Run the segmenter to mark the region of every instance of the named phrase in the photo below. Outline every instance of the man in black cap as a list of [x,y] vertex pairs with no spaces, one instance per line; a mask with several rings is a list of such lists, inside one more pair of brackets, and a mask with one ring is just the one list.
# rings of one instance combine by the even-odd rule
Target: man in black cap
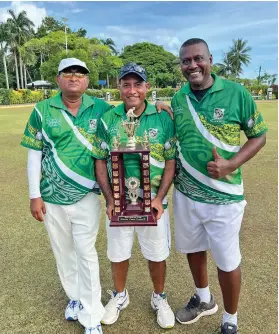
[[[174,176],[176,151],[175,147],[174,124],[166,111],[158,113],[155,107],[147,102],[146,97],[149,87],[147,80],[145,69],[135,63],[130,63],[122,67],[120,74],[120,82],[119,86],[120,94],[123,103],[103,115],[97,129],[96,149],[93,148],[93,154],[96,159],[96,176],[99,184],[107,201],[107,217],[106,222],[108,245],[107,253],[112,265],[112,269],[114,284],[114,291],[110,291],[111,299],[105,307],[106,312],[101,322],[108,325],[116,322],[119,316],[120,311],[129,305],[129,295],[125,286],[130,258],[133,244],[134,232],[137,234],[143,256],[148,260],[149,269],[154,288],[151,298],[151,306],[157,313],[157,322],[163,328],[172,328],[175,322],[174,315],[168,303],[164,289],[166,266],[166,259],[169,255],[170,245],[169,215],[167,208],[167,200],[166,195]],[[114,137],[119,134],[122,143],[126,143],[128,139],[122,125],[122,120],[127,119],[127,114],[131,109],[140,123],[136,130],[135,136],[141,138],[146,130],[149,136],[150,152],[151,207],[157,211],[158,226],[122,227],[110,227],[110,220],[115,207],[106,166],[111,164],[109,153],[112,147]],[[140,163],[140,158],[138,154],[126,154],[124,158],[125,182],[131,178],[141,180]],[[142,185],[140,185],[140,195],[142,192]]]

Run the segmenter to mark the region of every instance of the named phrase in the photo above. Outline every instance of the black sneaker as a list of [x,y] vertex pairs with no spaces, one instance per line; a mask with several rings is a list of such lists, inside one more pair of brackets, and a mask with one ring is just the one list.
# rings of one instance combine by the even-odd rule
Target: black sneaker
[[215,303],[213,295],[211,293],[211,299],[209,303],[202,302],[200,301],[200,297],[196,294],[194,294],[191,298],[187,305],[177,311],[176,315],[176,319],[179,323],[184,324],[191,324],[197,321],[200,317],[208,315],[212,315],[216,313],[218,310],[218,305]]
[[226,322],[222,325],[221,326],[221,330],[220,334],[236,334],[238,333],[238,329],[236,325]]

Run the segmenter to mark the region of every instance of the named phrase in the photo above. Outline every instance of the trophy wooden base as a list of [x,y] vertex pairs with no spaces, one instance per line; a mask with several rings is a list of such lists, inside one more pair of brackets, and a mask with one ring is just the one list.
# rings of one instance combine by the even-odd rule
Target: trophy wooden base
[[142,204],[143,203],[139,202],[137,204],[133,205],[127,202],[126,205],[125,209],[118,215],[113,215],[110,224],[111,227],[130,226],[157,226],[157,221],[156,219],[154,210],[151,210],[151,212],[145,213],[143,214]]

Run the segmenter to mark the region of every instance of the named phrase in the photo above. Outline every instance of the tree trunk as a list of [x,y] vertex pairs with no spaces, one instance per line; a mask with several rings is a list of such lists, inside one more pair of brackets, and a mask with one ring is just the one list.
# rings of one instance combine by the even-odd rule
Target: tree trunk
[[[43,63],[42,56],[42,52],[40,52],[40,56],[41,66]],[[41,80],[45,80],[43,78],[42,72],[41,75]]]
[[9,89],[9,85],[8,74],[7,70],[6,61],[5,53],[3,50],[3,60],[4,68],[6,83],[6,88]]
[[26,71],[29,77],[31,83],[32,81],[33,83],[33,81],[30,75],[28,70],[27,69],[26,67]]
[[22,90],[24,88],[23,75],[23,65],[22,58],[20,52],[19,51],[19,56],[20,70],[20,74],[21,86]]
[[109,88],[109,77],[107,73],[107,88]]
[[19,79],[18,66],[16,51],[14,49],[14,53],[15,67],[16,75],[17,89],[20,89]]
[[22,65],[24,66],[24,76],[25,90],[27,87],[27,83],[26,70],[26,65]]

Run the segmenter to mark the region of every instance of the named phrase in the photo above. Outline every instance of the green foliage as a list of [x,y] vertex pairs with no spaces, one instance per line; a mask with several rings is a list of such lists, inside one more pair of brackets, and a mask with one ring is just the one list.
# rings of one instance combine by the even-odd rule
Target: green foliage
[[[22,104],[33,103],[35,103],[44,100],[45,90],[35,90],[35,91],[27,89],[21,89],[17,91],[16,90],[0,88],[0,105]],[[57,94],[57,90],[48,90],[48,96],[51,97]]]
[[177,89],[169,87],[167,88],[152,88],[148,91],[147,98],[151,98],[152,94],[152,91],[156,91],[156,98],[162,98],[173,97]]
[[100,42],[104,45],[108,46],[111,50],[113,55],[117,55],[118,53],[117,49],[116,51],[116,46],[114,41],[110,38],[106,38],[108,39],[101,39]]
[[0,104],[3,105],[9,105],[10,103],[9,104],[10,98],[9,100],[10,93],[12,90],[13,89],[9,89],[9,90],[4,88],[0,88]]
[[86,94],[100,98],[106,98],[106,93],[109,92],[110,92],[111,96],[111,100],[116,100],[114,101],[120,100],[120,94],[118,89],[88,89],[86,92]]
[[178,66],[174,64],[176,57],[172,53],[165,51],[163,47],[147,42],[137,43],[131,46],[126,46],[123,53],[119,57],[123,59],[123,63],[125,64],[129,62],[135,62],[145,68],[147,72],[148,80],[152,86],[162,86],[160,87],[175,86],[181,79],[181,75],[177,76],[177,72],[174,68]]
[[50,33],[51,32],[60,31],[58,30],[63,30],[64,26],[62,22],[58,21],[53,17],[49,16],[46,16],[42,21],[41,25],[38,28],[36,35],[39,38],[43,37]]
[[86,37],[87,31],[87,30],[83,28],[79,28],[76,32],[73,33],[76,34],[77,37]]
[[223,63],[218,63],[214,64],[214,70],[217,74],[228,78],[229,76],[234,77],[239,77],[240,74],[243,73],[243,65],[246,66],[250,63],[251,59],[249,52],[251,51],[251,47],[247,46],[248,41],[241,38],[236,40],[233,40],[233,44],[230,48],[228,52],[223,54]]
[[[56,95],[59,91],[54,89],[52,90],[48,89],[48,90],[41,89],[39,90],[21,89],[17,91],[16,90],[0,88],[0,105],[21,104],[36,103],[45,99],[45,93],[50,98]],[[85,93],[90,96],[93,96],[98,98],[102,98],[106,99],[106,93],[110,92],[111,96],[111,100],[116,101],[120,101],[120,94],[118,89],[88,89]],[[147,99],[151,99],[152,91],[156,91],[156,97],[160,99],[170,98],[176,93],[176,89],[169,87],[167,88],[152,88],[148,91],[147,95]]]

